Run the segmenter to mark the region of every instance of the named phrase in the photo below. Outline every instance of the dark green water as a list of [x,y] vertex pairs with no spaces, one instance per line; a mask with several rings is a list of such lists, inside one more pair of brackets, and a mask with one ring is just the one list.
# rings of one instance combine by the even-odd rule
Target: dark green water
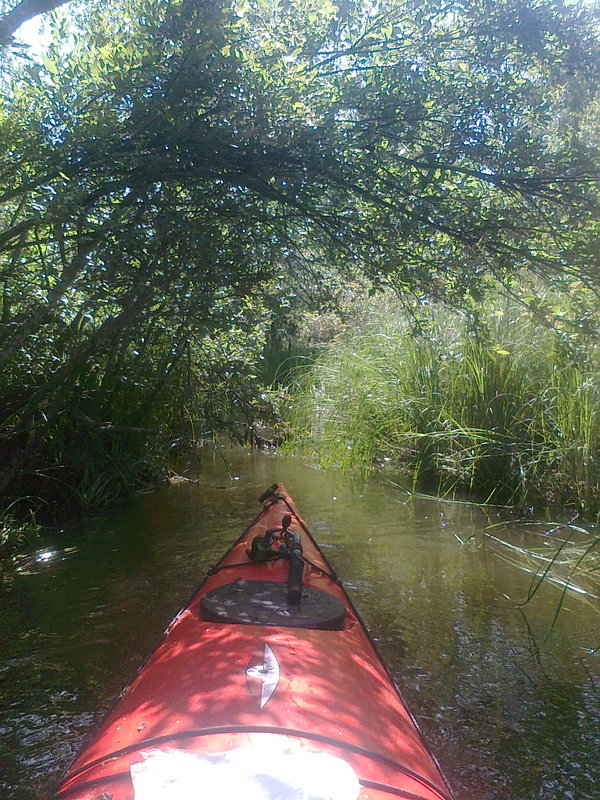
[[[469,506],[413,499],[375,483],[366,487],[336,473],[313,470],[299,459],[229,450],[232,480],[220,457],[205,466],[198,485],[182,484],[144,495],[67,533],[51,536],[37,552],[10,565],[0,586],[0,797],[19,800],[44,797],[93,724],[140,663],[205,572],[258,510],[256,496],[275,479],[284,481],[315,536],[345,582],[432,748],[437,754],[459,800],[595,800],[599,796],[600,681],[598,609],[586,596],[567,595],[555,626],[550,630],[562,592],[549,584],[520,610],[508,598],[524,600],[533,577],[500,557],[492,545],[481,546],[484,527],[497,520],[490,514]],[[524,532],[518,527],[508,532],[518,544]]]

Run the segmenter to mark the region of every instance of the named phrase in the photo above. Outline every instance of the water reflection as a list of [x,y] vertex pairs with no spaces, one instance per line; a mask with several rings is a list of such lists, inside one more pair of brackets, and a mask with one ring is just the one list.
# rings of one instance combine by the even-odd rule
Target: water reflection
[[45,565],[62,560],[66,560],[69,556],[69,554],[77,551],[77,547],[67,547],[60,549],[45,549],[26,554],[19,555],[15,556],[10,560],[10,564],[15,572],[23,574],[35,574],[44,569]]
[[[106,708],[206,571],[256,511],[256,496],[277,478],[285,481],[312,530],[346,584],[459,797],[483,800],[552,800],[565,797],[587,800],[595,797],[600,775],[596,755],[599,730],[597,609],[583,598],[566,593],[557,620],[553,621],[562,590],[544,583],[525,606],[516,605],[530,594],[532,578],[510,559],[499,557],[507,548],[482,538],[485,530],[499,531],[500,515],[472,507],[407,496],[374,483],[366,487],[334,472],[317,471],[299,460],[239,450],[229,452],[230,470],[219,456],[203,469],[196,484],[182,483],[136,498],[124,506],[92,520],[15,563],[2,591],[0,686],[0,794],[19,800],[42,797],[90,727],[94,714]],[[505,527],[501,535],[519,547],[531,532]]]

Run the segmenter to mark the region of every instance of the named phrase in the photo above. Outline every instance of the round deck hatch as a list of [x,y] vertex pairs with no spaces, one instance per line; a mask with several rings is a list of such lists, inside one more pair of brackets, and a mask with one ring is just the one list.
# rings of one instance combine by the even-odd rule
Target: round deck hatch
[[226,623],[264,625],[315,629],[342,630],[345,619],[345,605],[335,597],[323,591],[310,587],[303,587],[301,604],[291,607],[287,602],[287,584],[282,582],[238,580],[212,589],[201,599],[201,618],[207,621]]

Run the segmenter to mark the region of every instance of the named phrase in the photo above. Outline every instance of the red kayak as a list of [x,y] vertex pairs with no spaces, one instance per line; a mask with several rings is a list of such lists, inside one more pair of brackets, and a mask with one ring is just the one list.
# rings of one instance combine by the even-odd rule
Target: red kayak
[[274,485],[260,499],[263,510],[206,578],[189,603],[170,624],[164,636],[64,776],[54,797],[66,800],[365,800],[451,800],[452,794],[343,587],[313,539],[282,485]]

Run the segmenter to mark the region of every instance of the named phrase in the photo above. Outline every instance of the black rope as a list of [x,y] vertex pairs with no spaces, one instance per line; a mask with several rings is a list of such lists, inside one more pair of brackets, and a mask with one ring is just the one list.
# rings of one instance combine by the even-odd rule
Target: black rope
[[[250,566],[255,566],[273,561],[287,558],[289,554],[281,554],[272,556],[263,561],[250,561],[231,564],[223,564],[217,563],[206,572],[208,576],[214,575],[223,570],[229,569],[240,568]],[[313,569],[332,581],[337,585],[342,585],[340,579],[334,574],[320,567],[302,554],[302,561]]]
[[[207,573],[208,576],[211,576],[223,570],[237,568],[245,567],[256,564],[261,563],[267,563],[265,562],[255,562],[249,561],[247,562],[243,562],[231,564],[221,565],[217,564],[210,568]],[[270,561],[276,560],[276,558],[271,558]]]
[[[122,780],[128,780],[131,776],[130,769],[107,777],[105,776],[87,781],[83,784],[69,788],[60,793],[64,797],[75,792],[79,793],[85,791],[95,788],[99,790],[106,784],[107,780],[115,781]],[[384,792],[403,799],[404,800],[427,800],[422,796],[400,788],[370,780],[359,778],[359,784],[365,788]]]
[[341,581],[336,574],[327,571],[317,565],[306,557],[302,556],[304,562],[311,567],[329,579],[333,581],[336,585],[340,586],[342,585]]
[[[142,740],[102,756],[85,764],[66,778],[67,784],[87,772],[110,761],[118,759],[147,747],[165,744],[180,739],[186,739],[226,733],[268,733],[315,741],[344,750],[391,767],[435,792],[441,800],[449,800],[450,796],[428,779],[386,755],[346,741],[309,731],[300,731],[284,727],[252,725],[225,725],[177,732]],[[55,797],[64,797],[76,790],[81,791],[81,785],[71,788],[67,787],[57,793]],[[419,797],[406,792],[404,796],[412,800]]]
[[396,787],[365,779],[359,779],[359,783],[366,788],[384,792],[399,797],[404,798],[404,800],[427,800],[422,795],[418,795],[408,791]]

